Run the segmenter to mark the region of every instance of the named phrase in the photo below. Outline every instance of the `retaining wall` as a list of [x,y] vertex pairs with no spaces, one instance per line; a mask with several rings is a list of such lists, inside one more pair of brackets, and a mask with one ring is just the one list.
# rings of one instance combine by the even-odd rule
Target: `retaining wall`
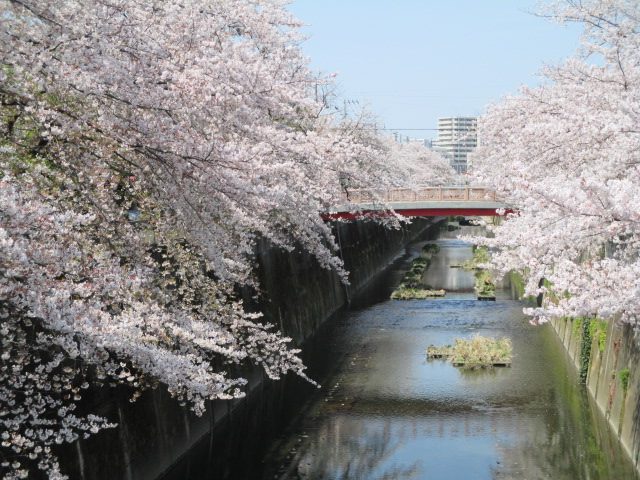
[[[299,405],[299,397],[309,393],[311,386],[292,374],[278,382],[268,381],[261,370],[251,369],[242,373],[249,381],[246,398],[232,401],[211,401],[204,416],[196,417],[168,396],[162,388],[145,393],[136,403],[129,403],[130,391],[120,387],[89,392],[87,398],[94,412],[118,423],[117,429],[108,430],[64,448],[60,453],[63,469],[72,479],[93,480],[127,480],[209,478],[250,478],[254,473],[248,457],[263,448],[266,438],[290,420]],[[334,272],[323,269],[313,257],[301,252],[288,253],[273,247],[266,241],[259,243],[256,256],[261,288],[258,306],[268,320],[275,324],[298,345],[303,345],[303,356],[312,376],[321,371],[323,350],[318,333],[326,321],[347,305],[352,295],[363,291],[372,280],[405,251],[406,245],[430,228],[432,222],[424,219],[415,221],[401,230],[389,230],[372,223],[337,224],[335,231],[341,246],[341,255],[350,274],[350,286],[345,286]],[[247,468],[238,474],[237,466],[245,463]],[[307,363],[312,358],[317,365]]]
[[[640,364],[640,349],[636,335],[631,326],[614,321],[607,322],[606,333],[596,335],[590,338],[579,319],[558,318],[551,322],[566,349],[578,370],[586,368],[586,385],[598,408],[602,412],[636,467],[640,472],[640,378],[637,369]],[[582,348],[586,337],[587,348]]]

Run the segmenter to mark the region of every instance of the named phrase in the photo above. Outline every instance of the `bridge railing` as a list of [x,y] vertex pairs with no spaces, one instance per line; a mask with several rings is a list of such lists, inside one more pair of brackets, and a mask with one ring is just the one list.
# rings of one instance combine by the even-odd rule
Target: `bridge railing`
[[395,202],[445,201],[496,201],[496,196],[495,191],[482,187],[423,187],[414,189],[394,189],[386,191],[376,191],[372,192],[363,190],[357,190],[349,191],[348,197],[351,202],[356,203],[373,203],[374,201]]

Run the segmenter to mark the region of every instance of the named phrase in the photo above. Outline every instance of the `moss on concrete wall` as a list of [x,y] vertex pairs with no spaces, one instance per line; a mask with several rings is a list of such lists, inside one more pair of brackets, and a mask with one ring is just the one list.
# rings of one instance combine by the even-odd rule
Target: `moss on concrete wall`
[[584,370],[585,383],[598,408],[606,418],[610,426],[633,461],[637,469],[640,470],[640,379],[637,373],[640,365],[640,347],[631,326],[612,321],[605,322],[597,319],[580,319],[561,318],[552,320],[552,325],[579,371]]

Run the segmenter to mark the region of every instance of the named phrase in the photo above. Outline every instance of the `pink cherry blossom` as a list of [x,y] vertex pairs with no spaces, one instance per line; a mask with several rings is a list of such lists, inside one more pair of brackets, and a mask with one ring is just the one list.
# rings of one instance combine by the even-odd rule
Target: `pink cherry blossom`
[[[554,2],[546,13],[561,22],[578,22],[584,26],[581,51],[561,65],[544,69],[546,82],[537,88],[523,88],[519,95],[507,98],[492,107],[480,123],[481,146],[476,153],[474,162],[476,178],[494,188],[517,211],[493,231],[494,237],[474,240],[493,248],[493,268],[502,275],[513,269],[526,277],[526,294],[545,293],[544,306],[526,311],[542,322],[556,316],[597,316],[605,319],[618,318],[637,325],[640,312],[640,167],[640,4],[634,1],[618,0],[592,0],[579,2]],[[542,278],[549,280],[546,285],[538,286]]]
[[188,0],[172,2],[153,0],[0,0],[2,66],[0,70],[0,330],[0,472],[9,479],[25,477],[30,469],[39,468],[51,478],[65,478],[50,447],[115,427],[108,419],[74,412],[84,390],[93,385],[129,384],[134,401],[145,389],[162,384],[174,397],[201,415],[207,400],[241,398],[246,381],[235,366],[248,363],[262,367],[268,377],[276,380],[290,371],[306,379],[305,368],[291,342],[258,314],[248,312],[234,293],[240,284],[258,288],[253,265],[258,238],[284,249],[301,248],[348,281],[330,225],[325,224],[320,214],[345,201],[345,188],[370,189],[373,195],[391,186],[412,186],[418,180],[438,185],[438,175],[450,175],[443,163],[423,151],[396,150],[365,125],[365,117],[340,120],[332,115],[329,79],[313,74],[300,50],[299,23],[279,0]]

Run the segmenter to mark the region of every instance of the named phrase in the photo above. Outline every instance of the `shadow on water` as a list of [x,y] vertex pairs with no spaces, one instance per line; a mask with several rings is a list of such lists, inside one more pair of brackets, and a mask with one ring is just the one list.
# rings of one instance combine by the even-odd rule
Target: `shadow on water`
[[[337,365],[288,434],[272,445],[262,478],[325,479],[392,479],[427,478],[450,479],[636,479],[635,470],[581,386],[563,348],[550,327],[532,327],[522,313],[522,305],[500,291],[496,302],[477,302],[471,292],[448,293],[443,299],[404,301],[382,300],[354,311],[336,327],[340,334],[324,346]],[[473,371],[459,370],[444,361],[425,359],[425,346],[452,343],[455,338],[476,334],[511,337],[515,354],[512,367]],[[433,286],[450,285],[465,290],[470,273],[448,267],[471,256],[471,247],[453,238],[440,238],[441,251],[434,260]],[[389,274],[390,283],[379,285],[379,298],[387,298],[393,284],[398,282],[402,271]]]

